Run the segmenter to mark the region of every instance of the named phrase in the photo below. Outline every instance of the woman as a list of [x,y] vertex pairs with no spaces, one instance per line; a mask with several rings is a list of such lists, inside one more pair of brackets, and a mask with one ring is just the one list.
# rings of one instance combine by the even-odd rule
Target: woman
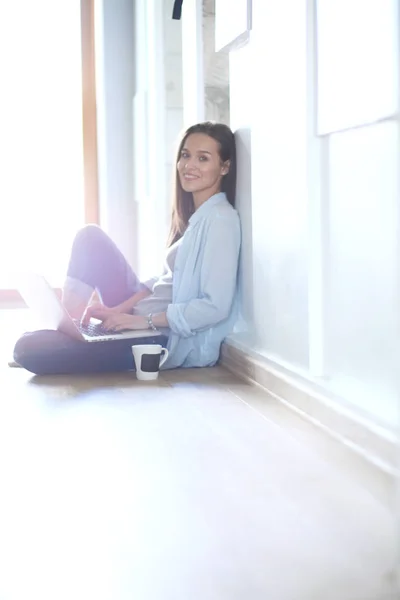
[[[142,283],[138,279],[117,247],[99,227],[90,225],[80,231],[74,241],[63,294],[63,303],[72,317],[82,319],[85,324],[93,317],[100,319],[107,330],[129,330],[158,329],[168,336],[169,357],[164,368],[213,366],[218,360],[221,342],[233,328],[235,317],[234,311],[240,243],[240,226],[238,214],[233,207],[236,181],[236,153],[234,136],[230,129],[222,124],[207,122],[192,126],[185,133],[178,149],[176,176],[176,186],[171,227],[164,269],[160,276]],[[132,340],[94,344],[76,341],[57,331],[42,331],[25,334],[17,343],[14,352],[14,361],[36,374],[112,371],[120,371],[134,368],[131,350]],[[87,307],[94,290],[98,292],[101,302]]]

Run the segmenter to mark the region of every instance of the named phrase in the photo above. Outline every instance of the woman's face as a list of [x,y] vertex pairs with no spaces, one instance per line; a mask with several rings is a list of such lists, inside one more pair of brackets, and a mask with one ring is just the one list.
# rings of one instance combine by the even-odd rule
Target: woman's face
[[177,166],[180,180],[183,189],[188,192],[192,192],[195,201],[205,201],[220,190],[222,177],[229,171],[229,161],[222,163],[219,153],[219,145],[217,141],[206,134],[200,133],[195,133],[188,136],[184,143]]

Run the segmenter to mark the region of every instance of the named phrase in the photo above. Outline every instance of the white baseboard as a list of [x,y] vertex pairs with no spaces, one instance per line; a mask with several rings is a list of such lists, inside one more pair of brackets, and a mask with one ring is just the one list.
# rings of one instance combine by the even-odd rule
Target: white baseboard
[[377,467],[390,475],[399,476],[399,449],[397,437],[394,432],[386,429],[376,424],[328,397],[323,389],[318,389],[295,375],[288,374],[284,369],[261,357],[258,359],[243,349],[224,342],[221,353],[221,364],[241,378],[258,386],[312,423],[362,456]]

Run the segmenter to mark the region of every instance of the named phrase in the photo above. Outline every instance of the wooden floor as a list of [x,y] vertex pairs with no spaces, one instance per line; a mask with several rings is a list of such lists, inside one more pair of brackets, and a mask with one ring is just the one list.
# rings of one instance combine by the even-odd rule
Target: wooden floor
[[388,480],[351,453],[262,392],[243,383],[221,368],[164,373],[157,383],[138,382],[133,374],[87,377],[36,378],[22,370],[5,366],[17,330],[16,321],[24,311],[2,312],[0,320],[8,325],[9,335],[3,336],[0,350],[0,600],[380,600],[400,597],[394,591],[393,567],[395,563],[396,537],[393,513],[394,490]]

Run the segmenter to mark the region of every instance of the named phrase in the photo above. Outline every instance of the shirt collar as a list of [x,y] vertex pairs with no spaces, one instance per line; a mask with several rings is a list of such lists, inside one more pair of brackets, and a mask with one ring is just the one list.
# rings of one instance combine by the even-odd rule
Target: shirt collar
[[192,226],[208,215],[212,208],[217,204],[224,201],[227,201],[226,195],[223,191],[212,196],[199,207],[189,219],[189,226]]

